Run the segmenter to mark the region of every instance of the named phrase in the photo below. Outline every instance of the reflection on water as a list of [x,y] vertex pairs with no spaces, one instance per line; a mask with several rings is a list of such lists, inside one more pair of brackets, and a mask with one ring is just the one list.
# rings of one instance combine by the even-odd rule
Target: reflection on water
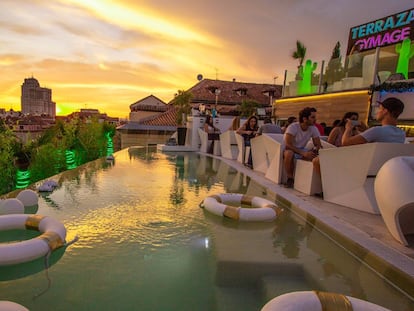
[[[337,292],[371,301],[394,310],[408,310],[413,307],[412,302],[384,280],[332,242],[306,221],[291,214],[288,208],[275,222],[245,223],[210,214],[198,206],[207,195],[226,192],[243,193],[275,201],[276,195],[220,160],[193,153],[162,154],[149,147],[133,147],[114,154],[116,161],[109,163],[103,159],[92,162],[54,177],[60,185],[54,192],[40,196],[38,214],[51,216],[63,221],[68,232],[67,240],[72,240],[76,234],[80,237],[49,270],[49,275],[53,281],[50,290],[35,300],[31,298],[45,288],[45,280],[43,271],[27,268],[27,273],[5,280],[0,279],[0,300],[13,300],[33,310],[238,310],[259,310],[272,297],[295,290],[320,290]],[[8,241],[3,237],[1,233],[0,241]]]
[[30,182],[30,177],[31,175],[29,170],[23,170],[17,169],[16,176],[16,189],[23,189],[29,186]]
[[274,240],[273,244],[275,248],[280,248],[283,254],[288,258],[298,258],[300,249],[300,241],[303,241],[306,235],[305,227],[308,226],[308,232],[311,225],[303,224],[299,224],[295,219],[291,217],[289,209],[285,209],[283,213],[275,220],[275,228],[272,234],[273,234]]

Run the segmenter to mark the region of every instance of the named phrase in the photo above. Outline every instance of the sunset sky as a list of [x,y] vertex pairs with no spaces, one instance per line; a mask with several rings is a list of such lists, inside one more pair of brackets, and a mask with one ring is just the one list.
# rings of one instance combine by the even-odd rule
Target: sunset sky
[[151,94],[167,102],[172,99],[177,90],[187,89],[197,83],[197,75],[202,74],[204,78],[246,82],[269,83],[283,83],[284,69],[295,70],[298,62],[291,57],[298,39],[307,46],[307,57],[315,61],[328,60],[337,41],[341,43],[341,53],[345,54],[349,28],[414,7],[412,0],[192,0],[23,0],[0,0],[0,108],[21,110],[20,103],[21,86],[25,78],[33,76],[38,80],[41,86],[51,88],[53,100],[57,103],[57,114],[64,115],[82,108],[96,108],[114,117],[128,117],[129,105]]

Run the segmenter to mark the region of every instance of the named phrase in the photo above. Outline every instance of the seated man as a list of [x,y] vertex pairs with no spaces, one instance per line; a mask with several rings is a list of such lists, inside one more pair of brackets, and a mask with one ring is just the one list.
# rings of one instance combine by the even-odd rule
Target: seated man
[[[345,129],[342,138],[342,146],[362,144],[373,142],[380,142],[403,143],[405,142],[405,132],[396,126],[398,117],[404,111],[404,104],[399,99],[391,97],[386,99],[382,102],[377,102],[376,120],[381,122],[381,126],[372,127],[356,135],[353,135],[353,130],[357,123],[353,123],[353,121],[350,117],[345,124]],[[313,159],[314,170],[320,175],[320,167],[319,156]]]
[[[320,135],[318,130],[314,125],[316,121],[316,108],[306,107],[299,112],[299,122],[292,123],[286,130],[284,137],[285,146],[284,157],[284,164],[287,175],[287,182],[284,187],[292,188],[294,184],[294,159],[301,159],[309,161],[316,157],[321,146]],[[310,138],[312,139],[314,146],[313,150],[306,150],[305,148]]]
[[281,129],[282,129],[282,133],[285,133],[288,126],[291,124],[295,122],[297,122],[297,118],[295,116],[292,116],[288,117],[288,118],[285,124],[283,125]]
[[260,135],[264,133],[269,133],[282,134],[282,129],[277,125],[272,123],[271,119],[268,117],[267,116],[264,120],[264,124],[261,126],[260,126],[256,135]]
[[398,98],[390,97],[381,102],[377,102],[376,120],[381,122],[381,126],[373,127],[357,135],[352,136],[352,131],[354,126],[351,120],[348,120],[345,126],[345,130],[342,137],[342,145],[344,146],[368,143],[371,142],[380,142],[405,143],[405,132],[396,126],[398,117],[404,111],[404,105]]

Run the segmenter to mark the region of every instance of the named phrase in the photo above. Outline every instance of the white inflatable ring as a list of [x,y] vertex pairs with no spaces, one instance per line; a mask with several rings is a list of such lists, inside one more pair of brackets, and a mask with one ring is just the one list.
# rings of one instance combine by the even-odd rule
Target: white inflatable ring
[[390,311],[390,310],[370,302],[336,293],[313,291],[301,291],[297,292],[294,292],[281,295],[269,301],[260,311],[300,311],[304,310],[309,311],[334,310],[343,311]]
[[14,214],[8,215],[0,215],[0,231],[16,229],[21,229],[36,230],[42,233],[41,235],[32,239],[24,241],[9,243],[0,243],[0,265],[9,265],[23,263],[45,256],[47,253],[64,245],[66,236],[66,230],[63,224],[51,217],[38,215]]
[[14,302],[8,301],[0,301],[0,311],[28,311],[30,310],[21,305]]
[[[219,216],[225,216],[236,220],[247,221],[271,221],[275,219],[279,210],[278,206],[270,201],[263,198],[249,196],[241,194],[220,194],[206,197],[201,205],[208,211]],[[250,208],[244,208],[240,205],[248,205]]]

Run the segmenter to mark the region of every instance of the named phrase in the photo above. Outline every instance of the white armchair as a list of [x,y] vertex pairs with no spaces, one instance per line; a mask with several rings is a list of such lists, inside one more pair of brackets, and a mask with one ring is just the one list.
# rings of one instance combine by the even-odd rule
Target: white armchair
[[[283,159],[284,143],[283,134],[264,134],[261,136],[265,137],[266,142],[265,143],[266,151],[269,157],[269,165],[265,173],[265,177],[274,182],[280,184],[283,180],[283,175],[284,170]],[[254,158],[253,163],[254,165]]]
[[208,134],[203,129],[199,128],[198,127],[198,132],[200,139],[201,144],[200,147],[200,152],[202,152],[207,153],[207,152],[209,148]]
[[[312,162],[298,159],[295,164],[295,177],[294,188],[299,191],[306,194],[311,195],[322,192],[322,184],[321,177],[315,170]],[[335,148],[337,147],[323,140],[321,142],[323,149]],[[309,150],[314,146],[312,139],[307,143],[306,149]]]
[[251,147],[253,166],[253,170],[261,172],[266,174],[273,159],[276,155],[277,151],[277,147],[276,144],[280,144],[283,140],[283,134],[269,134],[265,133],[252,139],[251,140]]
[[238,152],[237,161],[244,164],[245,156],[246,151],[245,148],[244,138],[239,134],[235,133],[235,137],[237,144],[238,148]]
[[253,168],[254,170],[259,172],[266,173],[267,170],[269,165],[269,162],[266,150],[265,141],[266,140],[263,134],[250,140],[252,156]]
[[378,171],[385,162],[390,159],[399,156],[412,156],[414,153],[414,144],[380,143],[367,143],[367,144],[348,146],[338,148],[322,149],[319,153],[324,200],[341,205],[362,211],[374,214],[380,214],[374,194],[374,181]]
[[229,159],[236,159],[238,155],[238,148],[236,139],[235,134],[236,136],[235,131],[228,130],[221,134],[220,135],[220,142],[222,157]]
[[414,193],[413,189],[414,181],[414,156],[407,157],[396,157],[387,161],[380,169],[375,180],[374,187],[376,200],[383,219],[388,229],[394,238],[404,245],[408,246],[408,242],[405,235],[414,234]]
[[[213,141],[208,139],[208,133],[203,130],[204,129],[198,128],[198,132],[200,139],[201,143],[200,148],[200,152],[202,152],[207,153],[213,142]],[[213,154],[216,155],[221,155],[220,141],[215,141],[213,149]]]

